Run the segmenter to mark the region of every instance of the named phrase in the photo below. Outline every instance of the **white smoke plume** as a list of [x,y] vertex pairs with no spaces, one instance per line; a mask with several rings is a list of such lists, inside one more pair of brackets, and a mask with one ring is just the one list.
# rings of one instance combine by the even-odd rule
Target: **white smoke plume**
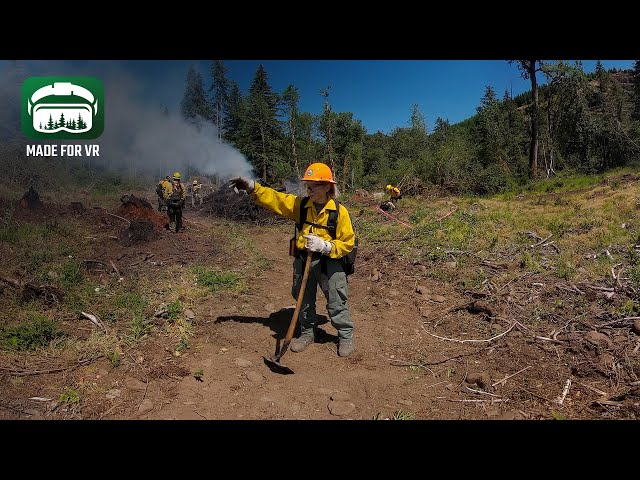
[[[73,62],[57,61],[20,62],[23,76],[93,76],[102,80],[105,93],[105,125],[103,134],[95,140],[63,141],[27,141],[27,143],[62,143],[99,144],[100,156],[89,159],[92,165],[101,165],[109,171],[126,172],[130,175],[153,175],[161,177],[180,171],[184,177],[188,174],[215,175],[223,180],[237,175],[253,178],[252,167],[245,157],[230,144],[218,143],[216,127],[209,122],[201,121],[193,124],[184,120],[179,111],[170,111],[167,116],[160,106],[169,102],[165,99],[158,99],[153,103],[142,100],[144,89],[152,87],[143,83],[126,70],[124,61],[116,62],[106,61]],[[15,65],[7,64],[0,71],[0,96],[3,127],[4,132],[14,131],[13,124],[20,119],[19,102],[4,102],[8,98],[20,99],[20,82],[16,82]],[[174,96],[183,97],[187,72],[185,68],[183,76],[184,82],[175,84]],[[153,80],[162,82],[162,77]]]

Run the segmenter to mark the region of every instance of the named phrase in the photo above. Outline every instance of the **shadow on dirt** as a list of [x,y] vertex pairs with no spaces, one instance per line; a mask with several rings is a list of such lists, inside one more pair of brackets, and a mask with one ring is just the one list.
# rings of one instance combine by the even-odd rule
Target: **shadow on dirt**
[[[293,315],[294,309],[290,308],[285,308],[278,311],[274,312],[268,317],[231,315],[217,317],[213,323],[216,324],[230,321],[242,323],[260,323],[270,328],[274,333],[273,338],[277,340],[284,339]],[[338,339],[337,335],[326,332],[323,328],[316,328],[315,343],[337,343]],[[329,323],[329,319],[324,315],[318,315],[318,326]],[[300,326],[299,322],[296,326],[293,337],[295,338],[300,335]]]

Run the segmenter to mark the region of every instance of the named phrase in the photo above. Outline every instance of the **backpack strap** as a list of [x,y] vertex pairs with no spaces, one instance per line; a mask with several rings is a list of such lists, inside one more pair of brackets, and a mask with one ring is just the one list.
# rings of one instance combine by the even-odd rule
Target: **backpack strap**
[[310,197],[306,196],[301,200],[300,207],[299,219],[298,223],[296,223],[295,227],[300,231],[302,231],[302,226],[303,228],[304,223],[306,223],[307,211],[309,207],[302,207],[308,202],[309,198]]
[[339,215],[340,203],[337,199],[333,199],[336,206],[336,210],[330,210],[328,214],[329,215],[327,227],[329,232],[330,236],[335,240],[337,236],[337,224]]

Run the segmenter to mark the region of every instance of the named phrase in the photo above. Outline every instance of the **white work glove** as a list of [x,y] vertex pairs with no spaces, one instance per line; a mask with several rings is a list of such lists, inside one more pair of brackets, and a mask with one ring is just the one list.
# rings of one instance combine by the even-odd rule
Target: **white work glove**
[[309,251],[314,252],[319,252],[327,255],[331,252],[332,248],[332,244],[330,242],[322,240],[321,238],[314,234],[308,234],[303,236],[306,240],[306,247]]
[[230,180],[229,188],[233,188],[237,191],[238,190],[243,190],[248,192],[253,192],[256,183],[252,180],[246,179],[242,177],[235,177]]

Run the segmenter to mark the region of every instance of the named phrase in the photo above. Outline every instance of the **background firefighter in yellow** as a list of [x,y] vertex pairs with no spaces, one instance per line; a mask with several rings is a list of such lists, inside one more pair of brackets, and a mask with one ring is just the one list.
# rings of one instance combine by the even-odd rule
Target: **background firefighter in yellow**
[[173,175],[172,182],[169,187],[169,189],[165,191],[165,200],[167,204],[167,211],[170,223],[168,228],[172,230],[175,224],[175,232],[177,233],[183,230],[182,221],[182,211],[185,205],[185,201],[187,193],[181,182],[181,177],[180,173],[176,171]]
[[397,186],[394,186],[390,184],[389,183],[386,187],[386,192],[390,195],[390,199],[389,200],[395,205],[396,205],[398,200],[402,198],[400,190]]
[[171,178],[168,174],[165,178],[160,180],[156,187],[156,191],[158,198],[158,211],[163,212],[161,211],[166,210],[165,193],[170,187],[171,183]]
[[202,206],[202,184],[197,181],[199,180],[193,180],[192,184],[189,188],[191,195],[191,202],[193,208],[197,201]]
[[399,188],[390,184],[389,184],[384,188],[389,195],[389,199],[384,201],[379,207],[384,211],[391,211],[395,210],[396,206],[398,200],[402,198]]

